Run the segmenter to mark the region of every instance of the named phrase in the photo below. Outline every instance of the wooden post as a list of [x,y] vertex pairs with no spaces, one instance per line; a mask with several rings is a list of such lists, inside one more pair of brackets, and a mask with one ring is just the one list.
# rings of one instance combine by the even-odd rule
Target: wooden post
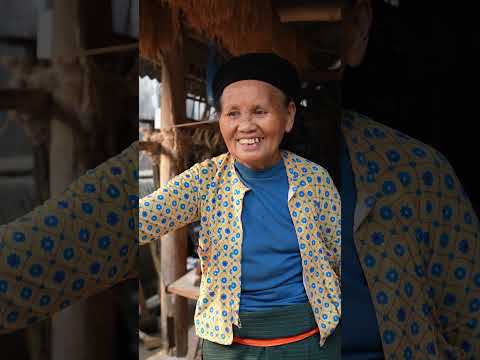
[[[51,343],[51,359],[56,360],[70,359],[74,360],[106,359],[115,357],[115,328],[116,312],[113,294],[108,291],[77,303],[55,315],[52,320]],[[86,26],[80,19],[80,11],[90,3],[79,0],[64,1],[60,0],[54,0],[54,14],[53,49],[54,63],[60,59],[65,65],[70,61],[76,61],[75,57],[90,38],[81,32]],[[78,144],[71,126],[60,120],[59,115],[54,115],[51,121],[50,152],[50,187],[52,196],[62,193],[65,189],[78,175],[75,165],[75,144]],[[64,84],[69,90],[81,85],[70,82]],[[99,11],[98,17],[103,15],[111,17],[111,12]],[[103,27],[108,27],[108,18],[105,18]],[[97,20],[88,26],[96,28]],[[105,36],[98,36],[97,41],[103,40]],[[101,2],[103,11],[107,2]]]
[[[161,262],[160,285],[161,311],[161,335],[165,345],[169,348],[173,345],[171,333],[172,327],[170,322],[174,319],[175,342],[176,352],[175,356],[180,357],[186,356],[188,348],[188,329],[187,298],[167,294],[166,290],[168,285],[186,273],[187,232],[184,228],[164,236],[161,241]],[[186,109],[185,100],[185,63],[183,49],[183,38],[179,35],[177,40],[164,48],[160,48],[162,68],[161,128],[169,128],[179,123],[184,122]],[[160,181],[163,185],[180,171],[170,157],[161,154],[160,163]],[[170,143],[164,145],[170,149],[174,148],[174,139],[170,139]],[[169,34],[173,34],[172,28]]]
[[[82,360],[87,358],[86,331],[87,311],[85,303],[82,302],[64,310],[53,317],[52,322],[51,340],[52,344],[52,360],[58,360],[68,358],[72,360]],[[51,196],[55,196],[64,191],[67,186],[74,180],[73,165],[74,141],[72,129],[54,117],[51,121],[50,152],[50,186]],[[77,42],[75,38],[75,32],[77,0],[68,1],[54,0],[54,19],[53,46],[54,56],[62,56],[77,51]]]

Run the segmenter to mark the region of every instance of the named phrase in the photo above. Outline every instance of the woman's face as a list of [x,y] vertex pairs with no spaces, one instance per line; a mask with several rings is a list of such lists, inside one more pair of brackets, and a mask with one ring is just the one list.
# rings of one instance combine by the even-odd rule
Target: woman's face
[[273,165],[281,159],[279,147],[285,132],[289,132],[293,126],[295,111],[295,105],[292,101],[286,106],[284,94],[280,90],[265,82],[254,80],[242,80],[229,85],[224,89],[221,99],[220,130],[229,152],[244,165],[255,170],[263,169]]

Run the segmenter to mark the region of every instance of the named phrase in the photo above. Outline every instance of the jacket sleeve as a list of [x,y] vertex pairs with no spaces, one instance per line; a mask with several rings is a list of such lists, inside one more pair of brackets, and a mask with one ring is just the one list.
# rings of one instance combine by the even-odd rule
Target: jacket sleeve
[[136,143],[123,152],[82,176],[68,187],[64,193],[52,198],[23,217],[0,227],[0,333],[10,332],[27,326],[36,321],[47,317],[71,304],[118,283],[125,279],[136,276],[136,264],[138,249],[138,148]]
[[443,351],[446,357],[453,358],[455,354],[461,354],[459,358],[480,359],[480,255],[479,222],[471,203],[461,185],[451,166],[445,160],[438,175],[437,192],[438,203],[437,214],[437,221],[433,223],[432,228],[433,239],[427,275],[430,293],[434,300],[436,308],[434,312],[439,325],[439,330],[448,344]]
[[200,169],[201,165],[198,164],[173,178],[166,184],[140,200],[139,217],[139,230],[140,242],[143,243],[158,239],[165,234],[180,228],[188,224],[199,220],[199,213],[200,193],[199,186],[204,182],[200,178]]

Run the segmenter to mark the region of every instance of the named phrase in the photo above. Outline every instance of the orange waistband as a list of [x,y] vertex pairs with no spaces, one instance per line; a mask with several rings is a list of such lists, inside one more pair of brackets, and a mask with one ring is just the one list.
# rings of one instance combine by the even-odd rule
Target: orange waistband
[[288,344],[291,343],[303,340],[319,332],[319,327],[312,328],[313,329],[301,334],[289,337],[278,338],[274,339],[259,339],[243,338],[234,336],[233,341],[235,343],[252,346],[264,347],[268,347]]

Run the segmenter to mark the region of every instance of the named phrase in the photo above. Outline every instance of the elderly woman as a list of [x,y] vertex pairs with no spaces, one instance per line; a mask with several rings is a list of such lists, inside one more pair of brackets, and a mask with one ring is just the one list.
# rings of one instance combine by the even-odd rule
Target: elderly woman
[[227,153],[197,164],[171,180],[164,186],[140,201],[140,236],[143,241],[155,240],[164,234],[198,220],[201,224],[198,252],[201,260],[202,278],[194,320],[197,335],[203,339],[203,359],[305,359],[336,358],[340,356],[339,333],[334,331],[339,323],[341,310],[340,283],[341,203],[337,190],[327,172],[319,165],[279,148],[282,139],[293,127],[300,88],[297,72],[289,62],[273,54],[247,54],[232,59],[219,69],[213,82],[213,91],[222,135],[228,149]]

